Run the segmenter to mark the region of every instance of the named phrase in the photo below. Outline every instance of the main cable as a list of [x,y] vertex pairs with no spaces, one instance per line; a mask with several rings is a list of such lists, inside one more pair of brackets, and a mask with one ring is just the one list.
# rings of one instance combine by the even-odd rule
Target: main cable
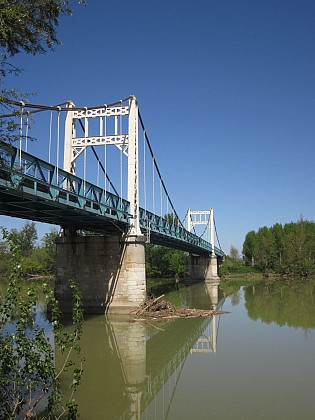
[[[66,105],[70,102],[64,102],[60,104],[51,106],[37,104],[25,103],[21,101],[20,102],[11,100],[5,101],[0,101],[1,104],[7,106],[7,104],[20,107],[23,106],[23,108],[32,108],[36,110],[28,112],[32,113],[41,112],[47,110],[53,110],[66,112],[69,111],[69,107],[63,107],[61,106]],[[94,109],[101,109],[105,107],[112,107],[123,103],[128,101],[132,96],[123,99],[109,104],[93,107],[75,107],[71,108],[71,111],[84,111]],[[16,113],[11,113],[9,114],[4,114],[0,115],[0,118],[4,118],[16,116]]]
[[214,220],[214,224],[216,236],[219,247],[222,252],[222,248],[219,240],[216,226],[215,219]]

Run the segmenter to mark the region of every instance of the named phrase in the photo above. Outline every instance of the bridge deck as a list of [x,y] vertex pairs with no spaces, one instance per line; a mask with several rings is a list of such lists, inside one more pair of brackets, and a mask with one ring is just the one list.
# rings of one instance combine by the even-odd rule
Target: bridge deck
[[[112,193],[106,192],[101,188],[86,181],[36,157],[25,152],[21,152],[16,148],[0,141],[0,214],[35,221],[59,225],[65,228],[84,229],[109,235],[127,231],[130,225],[129,202]],[[211,252],[211,244],[188,231],[180,225],[169,223],[166,219],[140,208],[140,224],[142,232],[146,234],[149,227],[150,233],[150,242],[171,247],[198,254]],[[221,257],[224,255],[223,251],[215,247],[215,254]]]

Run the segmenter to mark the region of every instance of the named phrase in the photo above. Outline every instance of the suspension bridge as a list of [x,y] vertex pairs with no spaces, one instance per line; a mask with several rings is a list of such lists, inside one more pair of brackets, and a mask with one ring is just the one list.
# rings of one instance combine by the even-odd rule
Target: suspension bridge
[[[32,104],[12,103],[13,112],[1,115],[2,131],[6,124],[16,130],[14,146],[5,141],[0,141],[0,214],[62,226],[62,233],[57,240],[57,267],[56,294],[66,311],[71,302],[67,280],[75,277],[83,291],[85,305],[92,313],[115,308],[119,311],[127,311],[141,303],[145,296],[145,272],[144,243],[163,245],[188,252],[190,256],[187,260],[187,277],[218,281],[217,265],[224,255],[217,238],[213,214],[213,209],[199,211],[187,210],[187,228],[177,214],[160,171],[135,97],[131,96],[118,102],[93,108],[77,108],[70,102],[50,107]],[[203,235],[196,235],[195,225],[205,225]],[[142,142],[139,133],[139,125],[142,132]],[[216,236],[218,245],[214,245]]]

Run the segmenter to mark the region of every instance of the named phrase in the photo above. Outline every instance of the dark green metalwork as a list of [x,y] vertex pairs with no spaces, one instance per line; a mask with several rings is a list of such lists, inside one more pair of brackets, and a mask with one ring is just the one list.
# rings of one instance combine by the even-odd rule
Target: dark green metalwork
[[104,193],[103,189],[83,180],[80,178],[25,152],[19,153],[18,149],[0,141],[0,214],[60,225],[64,227],[71,226],[80,229],[86,229],[100,231],[110,231],[125,230],[129,224],[129,202],[109,192]]
[[[118,231],[126,233],[130,225],[129,202],[112,193],[106,192],[101,188],[90,183],[26,152],[21,152],[16,148],[6,143],[0,141],[0,214],[53,224],[74,230],[84,229],[105,234],[114,234]],[[140,208],[140,226],[143,233],[150,236],[150,242],[198,254],[211,252],[212,248],[210,243],[188,231],[177,223],[171,223],[164,218]],[[223,251],[215,247],[215,254],[220,257],[224,256]]]
[[[166,219],[140,208],[140,224],[141,228],[144,233],[150,231],[150,241],[154,243],[171,247],[189,252],[196,252],[197,254],[201,251],[208,253],[212,251],[212,245],[208,242],[196,235],[188,231],[178,223],[173,224]],[[224,256],[224,252],[215,246],[214,251],[216,255],[222,257]]]

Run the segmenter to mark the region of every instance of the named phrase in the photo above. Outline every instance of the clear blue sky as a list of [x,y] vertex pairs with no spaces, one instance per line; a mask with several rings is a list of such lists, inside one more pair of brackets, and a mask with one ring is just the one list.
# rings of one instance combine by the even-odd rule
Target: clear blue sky
[[[268,1],[246,0],[147,1],[142,0],[111,2],[100,0],[90,0],[87,6],[73,5],[74,15],[61,19],[58,35],[63,44],[54,51],[37,57],[20,54],[13,61],[25,71],[12,83],[22,91],[38,93],[32,102],[50,105],[71,99],[79,106],[95,106],[124,98],[131,94],[136,96],[164,180],[180,217],[184,217],[187,208],[198,209],[214,208],[217,227],[222,247],[228,253],[232,244],[241,250],[246,233],[259,227],[299,220],[301,214],[308,220],[314,220],[315,188],[314,142],[315,138],[315,2],[306,0],[278,0]],[[24,224],[0,216],[0,223],[11,227]]]

